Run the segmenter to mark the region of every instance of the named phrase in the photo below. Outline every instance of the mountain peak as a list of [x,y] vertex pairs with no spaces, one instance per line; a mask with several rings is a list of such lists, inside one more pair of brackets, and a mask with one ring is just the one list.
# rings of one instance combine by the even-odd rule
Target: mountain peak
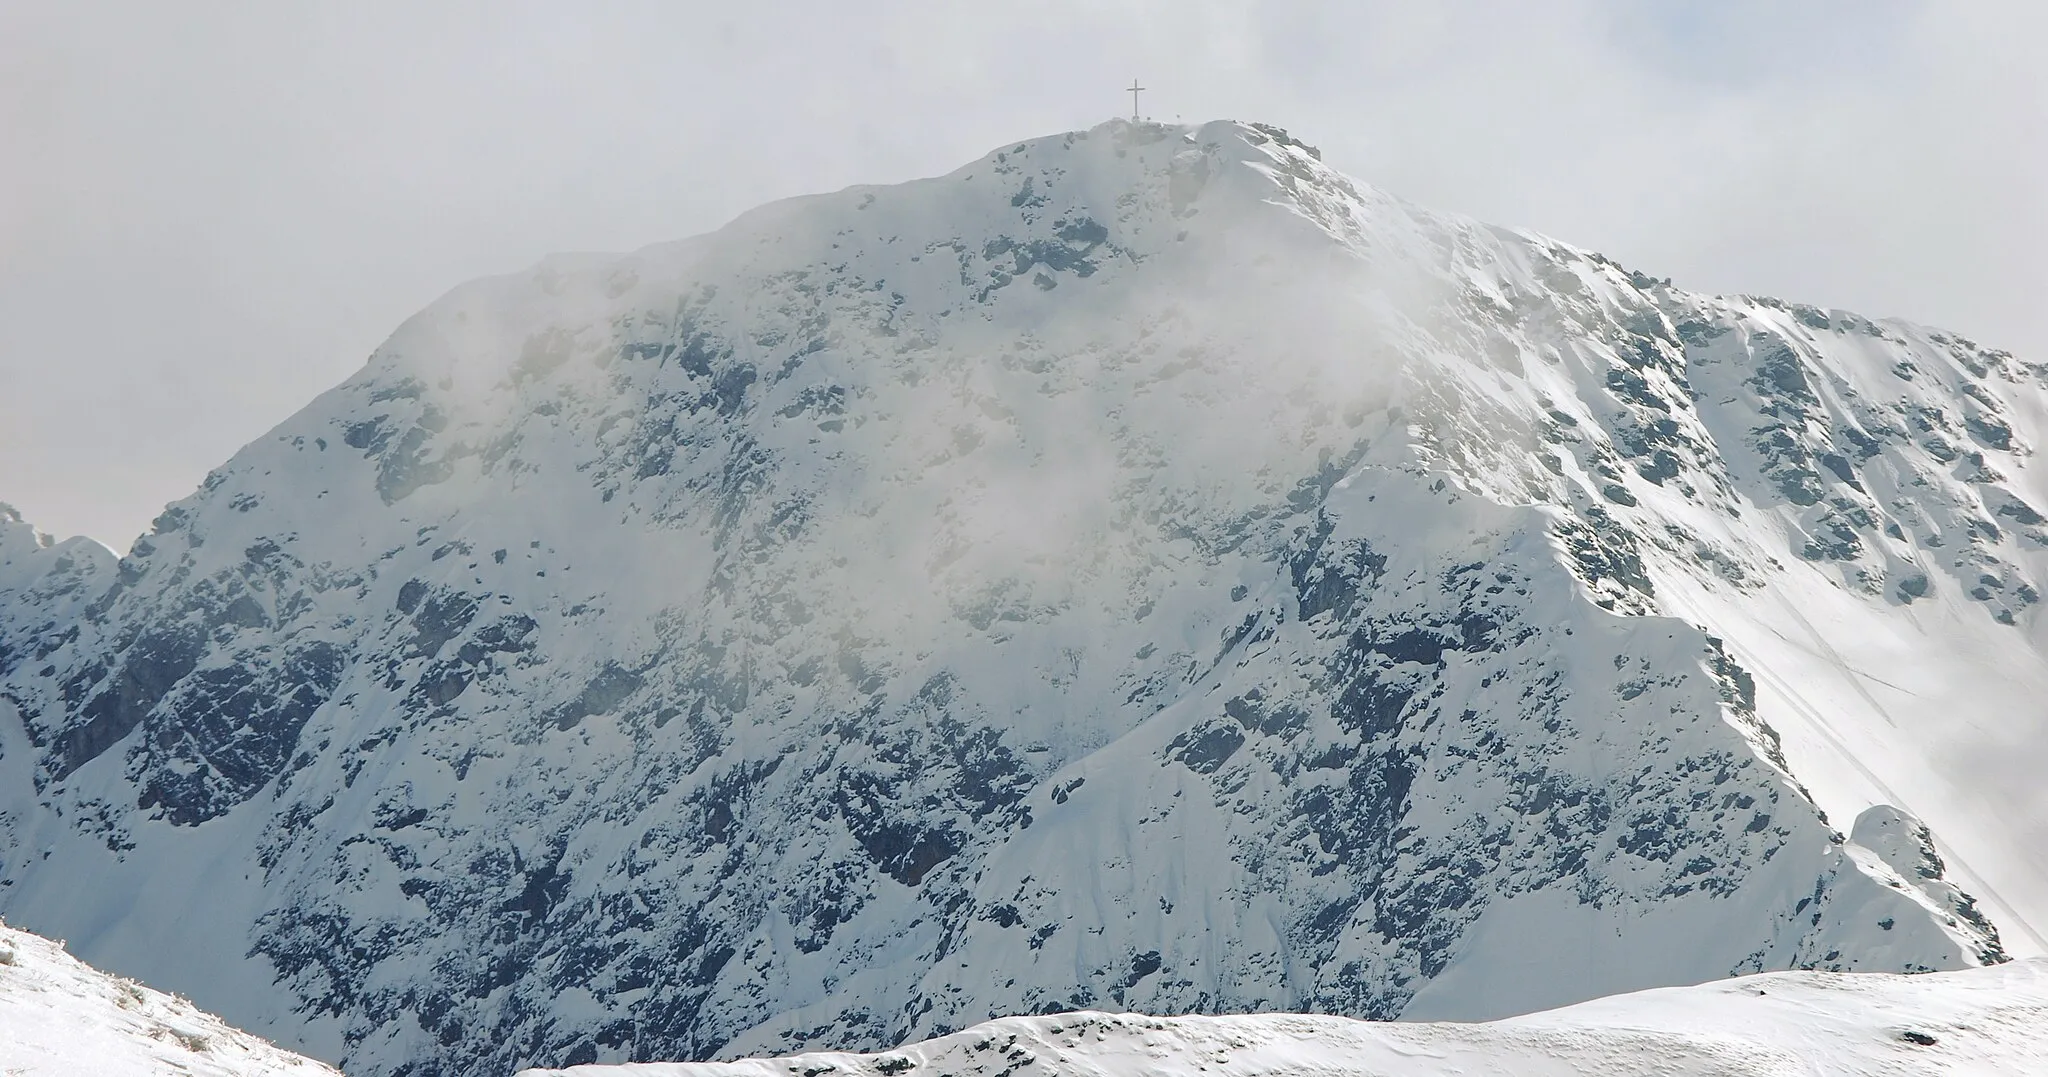
[[[715,232],[619,255],[575,255],[458,288],[400,328],[364,369],[219,467],[118,563],[7,603],[0,714],[0,906],[112,967],[190,989],[234,1019],[349,1048],[362,1073],[888,1044],[1005,1014],[1092,1007],[1488,1018],[1620,990],[1792,967],[1901,971],[1997,962],[2048,904],[2026,846],[1958,788],[2034,804],[2038,772],[1997,755],[2048,683],[2035,626],[2048,562],[2048,494],[2031,470],[2045,369],[1950,335],[1791,304],[1697,296],[1553,240],[1419,209],[1347,179],[1277,128],[1120,122],[1007,146],[946,176],[773,203]],[[1842,835],[1831,823],[1883,803],[1901,814]]]

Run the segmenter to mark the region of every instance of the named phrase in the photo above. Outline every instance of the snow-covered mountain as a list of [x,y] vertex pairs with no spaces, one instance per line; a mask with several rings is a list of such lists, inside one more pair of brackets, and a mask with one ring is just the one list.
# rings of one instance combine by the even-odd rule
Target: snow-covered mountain
[[2028,921],[2048,922],[2041,828],[2047,489],[2033,467],[2048,369],[1939,331],[1761,299],[1697,296],[1560,242],[1422,210],[1339,175],[1277,128],[1119,123],[1010,146],[946,177],[770,204],[713,234],[620,256],[574,256],[460,288],[403,326],[362,371],[217,469],[120,559],[0,520],[0,912],[364,1076],[895,1044],[1004,1015],[1109,1006],[1167,1013],[1294,1009],[1375,1018],[1501,1017],[1620,991],[1775,969],[1950,970],[2040,949]]
[[72,957],[58,943],[0,924],[0,1073],[13,1077],[156,1077],[180,1073],[205,1077],[340,1077],[331,1067],[279,1049],[194,1008],[190,1002],[96,970]]
[[1163,1018],[1091,1012],[997,1020],[944,1037],[877,1054],[818,1053],[724,1063],[650,1064],[528,1071],[520,1077],[874,1077],[989,1077],[1004,1073],[1051,1077],[1249,1077],[1442,1077],[1508,1073],[1522,1077],[1771,1077],[1822,1073],[1844,1077],[1926,1073],[2012,1075],[2048,1072],[2048,966],[2036,959],[1989,968],[1918,976],[1793,972],[1754,975],[1703,986],[1654,989],[1498,1022],[1377,1024],[1332,1017],[1285,1015]]

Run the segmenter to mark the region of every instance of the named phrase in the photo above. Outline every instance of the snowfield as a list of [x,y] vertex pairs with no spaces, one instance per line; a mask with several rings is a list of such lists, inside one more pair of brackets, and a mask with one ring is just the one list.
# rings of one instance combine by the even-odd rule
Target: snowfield
[[1293,1014],[1164,1018],[1093,1011],[999,1020],[874,1055],[824,1052],[722,1063],[661,1063],[526,1070],[519,1077],[990,1077],[1005,1073],[1043,1077],[1447,1077],[1482,1074],[1521,1077],[1864,1077],[1942,1074],[2017,1077],[2048,1072],[2048,961],[2033,959],[1991,968],[1916,976],[1795,972],[1753,975],[1700,986],[1654,989],[1487,1023],[1385,1023]]
[[190,1002],[96,970],[72,957],[56,942],[0,924],[0,1075],[7,1077],[248,1077],[338,1077],[338,1071],[245,1033],[194,1007]]
[[1777,970],[1953,971],[2043,952],[2048,848],[2048,471],[2048,365],[1946,331],[1761,297],[1700,295],[1559,240],[1418,208],[1330,169],[1312,146],[1264,125],[1116,123],[1008,145],[946,176],[764,205],[714,233],[620,255],[573,255],[458,288],[403,325],[360,371],[221,465],[120,558],[0,512],[0,914],[364,1077],[465,1077],[537,1064],[740,1057],[923,1040],[1005,1015],[1108,1008],[1156,1013],[1303,1012],[1406,1021],[1498,1019],[1621,992]]

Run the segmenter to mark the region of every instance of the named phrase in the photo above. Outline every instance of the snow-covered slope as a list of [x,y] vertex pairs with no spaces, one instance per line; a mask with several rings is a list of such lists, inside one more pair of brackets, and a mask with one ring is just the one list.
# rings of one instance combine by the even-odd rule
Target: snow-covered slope
[[1163,1018],[1091,1012],[999,1020],[881,1054],[818,1053],[725,1063],[652,1064],[527,1071],[522,1077],[874,1077],[988,1077],[1024,1073],[1037,1077],[1256,1077],[1313,1074],[1329,1077],[1445,1077],[1474,1074],[1514,1074],[1518,1077],[1773,1077],[1822,1073],[1840,1077],[1937,1073],[2002,1077],[2048,1072],[2048,965],[2032,960],[1998,967],[1912,977],[1880,974],[1779,973],[1750,976],[1705,986],[1649,990],[1524,1017],[1483,1024],[1385,1024],[1300,1015]]
[[1420,210],[1341,176],[1272,127],[1120,124],[1010,146],[947,177],[772,204],[709,235],[621,256],[575,256],[460,288],[403,326],[362,371],[215,471],[115,565],[56,561],[34,536],[1,545],[0,714],[0,909],[110,967],[185,991],[237,1021],[369,1074],[477,1073],[528,1062],[735,1056],[820,1044],[882,1046],[1008,1014],[1109,1006],[1161,1011],[1310,1010],[1366,1017],[1496,1017],[1631,989],[1791,967],[1892,971],[1968,967],[2035,944],[2026,922],[2048,910],[2039,858],[2043,578],[2042,368],[1948,334],[1767,300],[1696,296],[1549,239]]
[[184,1000],[96,970],[78,961],[53,941],[0,924],[0,1074],[16,1077],[166,1077],[173,1074],[226,1077],[337,1077],[335,1070],[232,1028]]

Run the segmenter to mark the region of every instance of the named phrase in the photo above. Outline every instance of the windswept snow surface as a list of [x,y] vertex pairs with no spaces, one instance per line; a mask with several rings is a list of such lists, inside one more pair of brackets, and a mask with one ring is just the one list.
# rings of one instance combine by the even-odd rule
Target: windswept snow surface
[[0,912],[364,1076],[490,1073],[530,1062],[719,1057],[904,1042],[1008,1014],[1100,1007],[1479,1019],[1768,969],[1951,970],[2037,950],[2045,921],[2047,500],[2048,368],[1949,333],[1763,298],[1698,296],[1565,243],[1416,208],[1325,168],[1315,150],[1268,126],[1114,124],[1008,146],[946,177],[770,204],[709,235],[626,254],[553,257],[527,273],[466,284],[403,325],[363,370],[218,468],[118,561],[0,516]]
[[2031,960],[1998,967],[1912,977],[1880,974],[1781,973],[1750,976],[1705,986],[1651,990],[1488,1024],[1374,1023],[1330,1017],[1287,1015],[1164,1018],[1092,1012],[999,1020],[880,1054],[816,1053],[724,1063],[650,1064],[525,1071],[520,1077],[1030,1077],[1442,1077],[1483,1074],[1522,1077],[1769,1077],[1917,1075],[2012,1077],[2048,1072],[2048,963]]
[[73,958],[56,942],[0,924],[0,1076],[26,1077],[340,1077],[331,1067],[280,1049],[195,1008],[190,1002],[97,970]]

